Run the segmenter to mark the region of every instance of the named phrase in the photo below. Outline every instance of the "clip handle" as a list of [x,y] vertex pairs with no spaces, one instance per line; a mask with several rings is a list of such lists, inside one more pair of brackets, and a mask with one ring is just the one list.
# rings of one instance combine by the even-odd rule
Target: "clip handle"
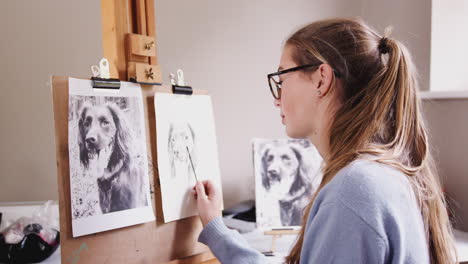
[[93,76],[91,77],[92,85],[93,88],[106,89],[119,89],[120,87],[120,80],[115,78],[110,78],[110,67],[109,62],[106,58],[102,58],[100,61],[99,66],[93,65],[91,68]]
[[170,73],[169,77],[171,85],[176,85],[176,79],[174,74],[172,73]]
[[176,77],[172,72],[169,76],[172,87],[172,92],[175,94],[193,95],[193,90],[191,86],[189,86],[185,85],[184,75],[183,70],[179,69],[177,71],[177,79],[174,77]]
[[92,65],[91,68],[92,73],[92,77],[100,77],[100,70],[98,66],[94,65]]
[[185,83],[183,70],[179,69],[177,71],[177,86],[185,86]]
[[102,58],[99,64],[100,76],[102,78],[109,79],[110,77],[109,62],[106,58]]

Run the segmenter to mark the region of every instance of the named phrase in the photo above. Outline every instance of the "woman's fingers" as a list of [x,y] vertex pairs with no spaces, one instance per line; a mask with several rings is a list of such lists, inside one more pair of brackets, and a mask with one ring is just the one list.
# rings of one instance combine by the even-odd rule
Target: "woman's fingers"
[[[197,182],[196,184],[192,189],[194,193],[196,198],[201,196],[204,198],[212,199],[212,198],[216,196],[218,192],[215,185],[214,184],[211,180],[203,180],[205,181]],[[203,197],[202,195],[203,193]]]
[[206,180],[201,182],[197,182],[195,186],[191,189],[197,202],[197,206],[200,218],[204,227],[214,218],[222,215],[221,213],[222,201],[217,189],[213,182],[209,180]]
[[206,180],[202,182],[206,190],[206,193],[210,198],[216,195],[217,192],[215,187],[212,181],[210,180]]
[[200,183],[202,182],[197,182],[196,185],[196,190],[198,197],[202,199],[206,199],[207,198],[207,194],[206,193],[204,184]]

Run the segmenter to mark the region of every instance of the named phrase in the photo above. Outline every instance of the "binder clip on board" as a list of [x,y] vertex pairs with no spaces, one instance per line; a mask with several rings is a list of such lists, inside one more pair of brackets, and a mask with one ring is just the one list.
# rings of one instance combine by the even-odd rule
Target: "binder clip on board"
[[175,94],[193,95],[193,90],[191,86],[187,86],[185,85],[184,74],[182,70],[178,68],[177,73],[177,79],[176,81],[175,75],[171,73],[170,76],[170,80],[172,87],[172,92]]
[[120,79],[110,78],[110,69],[109,62],[106,58],[102,58],[98,66],[95,65],[91,66],[92,74],[93,72],[93,77],[91,77],[92,83],[93,88],[104,89],[120,89]]

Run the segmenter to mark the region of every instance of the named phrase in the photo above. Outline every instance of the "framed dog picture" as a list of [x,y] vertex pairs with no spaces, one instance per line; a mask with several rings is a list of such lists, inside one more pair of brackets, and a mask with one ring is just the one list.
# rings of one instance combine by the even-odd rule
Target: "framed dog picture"
[[69,78],[69,110],[68,114],[71,203],[73,237],[80,236],[155,220],[151,201],[149,181],[143,106],[141,90],[139,85],[122,82],[120,90],[93,89],[89,80],[82,80]]
[[164,221],[168,222],[192,216],[197,215],[196,201],[191,193],[197,179],[201,181],[209,179],[221,189],[221,182],[214,120],[211,97],[207,95],[185,95],[156,92],[155,97],[155,109],[156,123],[159,179],[160,181]]
[[252,139],[254,161],[255,183],[256,213],[256,218],[257,226],[264,229],[287,226],[292,227],[301,225],[303,210],[309,201],[320,183],[322,176],[320,169],[322,159],[315,147],[307,139]]

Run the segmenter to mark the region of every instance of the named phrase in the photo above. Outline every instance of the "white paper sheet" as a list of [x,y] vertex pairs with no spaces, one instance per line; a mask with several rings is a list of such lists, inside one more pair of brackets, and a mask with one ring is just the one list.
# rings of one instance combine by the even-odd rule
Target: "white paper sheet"
[[120,90],[98,89],[93,89],[91,81],[69,78],[69,151],[72,224],[73,237],[85,235],[142,223],[155,220],[150,196],[144,115],[141,89],[139,85],[122,81]]
[[320,169],[322,159],[315,147],[311,144],[309,140],[301,139],[252,139],[253,148],[255,179],[256,217],[257,226],[262,229],[281,228],[286,226],[291,227],[299,227],[302,219],[302,213],[303,209],[310,199],[320,183],[322,176]]
[[215,128],[211,99],[208,95],[177,95],[166,93],[155,93],[155,109],[157,134],[158,168],[161,187],[164,221],[168,222],[192,216],[197,215],[196,202],[191,192],[196,181],[190,161],[190,156],[199,182],[210,178],[221,191],[221,182],[216,139]]

